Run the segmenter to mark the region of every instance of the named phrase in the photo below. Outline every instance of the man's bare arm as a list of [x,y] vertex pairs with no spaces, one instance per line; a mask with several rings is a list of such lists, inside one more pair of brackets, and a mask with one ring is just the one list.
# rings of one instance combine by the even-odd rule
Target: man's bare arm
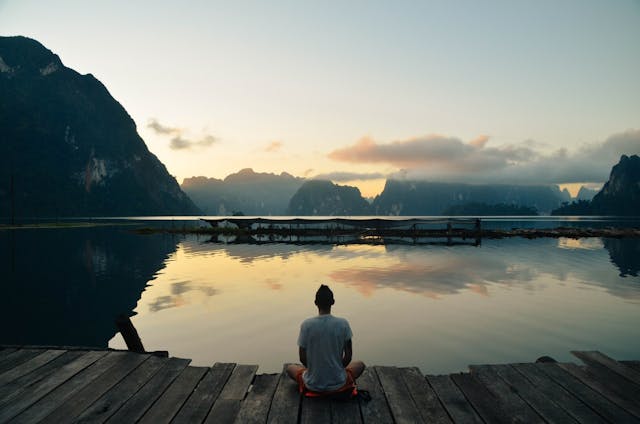
[[345,344],[343,351],[342,363],[345,368],[351,362],[352,358],[352,342],[350,338]]
[[299,347],[299,358],[301,363],[306,367],[307,365],[307,356],[305,348]]

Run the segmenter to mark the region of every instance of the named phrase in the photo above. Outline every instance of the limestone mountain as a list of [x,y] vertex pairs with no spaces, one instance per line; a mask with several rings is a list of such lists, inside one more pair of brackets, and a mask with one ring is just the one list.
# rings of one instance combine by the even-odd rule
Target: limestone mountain
[[603,215],[640,215],[640,157],[637,155],[628,156],[622,155],[618,164],[614,165],[611,171],[609,179],[605,184],[599,193],[594,196],[591,203],[592,213]]
[[271,173],[257,173],[248,167],[236,173],[228,175],[224,180],[204,177],[195,177],[183,179],[182,188],[205,213],[211,215],[230,215],[234,212],[241,212],[246,215],[256,215],[269,216],[286,214],[287,206],[291,198],[302,185],[305,180],[303,178],[295,177],[285,172],[278,175]]
[[12,209],[17,217],[50,216],[87,216],[196,214],[198,210],[157,157],[150,152],[137,132],[135,123],[125,110],[110,94],[104,85],[90,74],[82,75],[64,65],[58,56],[36,41],[25,37],[0,37],[0,216],[7,217]]
[[342,186],[334,184],[330,181],[318,180],[312,180],[304,183],[291,199],[288,209],[288,215],[305,216],[336,216],[369,215],[371,211],[369,203],[363,198],[358,188],[349,186]]
[[441,183],[421,181],[409,181],[387,180],[383,192],[375,198],[372,205],[374,215],[439,215],[451,207],[470,203],[503,204],[533,208],[542,213],[547,213],[560,205],[562,201],[567,201],[571,198],[568,192],[559,190],[558,186],[527,186],[505,185],[477,185],[453,183]]

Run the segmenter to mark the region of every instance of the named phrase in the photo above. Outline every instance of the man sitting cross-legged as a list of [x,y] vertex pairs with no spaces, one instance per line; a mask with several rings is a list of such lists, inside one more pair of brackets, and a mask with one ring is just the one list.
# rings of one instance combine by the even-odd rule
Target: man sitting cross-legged
[[304,393],[330,394],[350,391],[355,388],[355,380],[361,375],[365,368],[365,364],[361,361],[352,361],[352,333],[347,319],[331,316],[331,308],[334,303],[333,293],[328,286],[322,284],[316,293],[315,304],[318,308],[318,315],[307,319],[301,324],[298,342],[301,365],[295,364],[288,365],[287,374],[299,384],[300,391]]

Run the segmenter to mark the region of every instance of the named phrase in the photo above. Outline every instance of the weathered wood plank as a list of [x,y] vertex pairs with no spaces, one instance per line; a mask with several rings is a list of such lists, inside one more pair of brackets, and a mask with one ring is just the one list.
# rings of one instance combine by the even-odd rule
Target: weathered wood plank
[[143,424],[169,423],[178,412],[185,402],[195,389],[198,384],[208,370],[206,367],[187,367],[172,383],[145,414],[139,422]]
[[377,375],[373,368],[366,368],[362,375],[357,379],[358,388],[364,390],[368,391],[372,400],[368,402],[360,401],[360,408],[364,423],[374,423],[389,424],[394,422],[381,385]]
[[43,419],[77,393],[91,384],[95,384],[99,377],[113,366],[120,363],[125,357],[127,353],[121,352],[111,352],[84,369],[40,399],[11,420],[16,423],[30,423],[37,422]]
[[30,385],[47,377],[56,371],[84,354],[86,352],[75,351],[71,352],[67,351],[66,353],[37,369],[7,384],[0,386],[0,406],[7,403],[12,399],[22,394]]
[[359,404],[357,399],[350,399],[346,400],[331,400],[330,405],[331,410],[332,424],[362,424],[362,418],[360,412]]
[[167,361],[167,359],[151,356],[116,385],[108,391],[81,414],[76,421],[78,423],[103,423],[112,415],[154,375],[158,372]]
[[154,374],[152,378],[137,392],[130,398],[125,403],[115,414],[108,418],[107,422],[118,424],[138,421],[147,410],[174,380],[187,366],[192,361],[189,359],[173,358],[169,358],[166,362],[164,367]]
[[464,373],[450,375],[451,379],[462,392],[474,409],[485,422],[490,423],[511,423],[512,419],[504,409],[501,400],[494,396],[474,375]]
[[42,351],[37,349],[21,349],[13,352],[6,356],[0,363],[0,373],[3,373],[14,368],[23,363],[42,353]]
[[452,423],[450,419],[434,391],[429,385],[427,381],[418,368],[414,367],[410,368],[405,368],[401,369],[402,375],[409,392],[422,417],[425,422],[434,423]]
[[595,390],[585,383],[571,374],[559,367],[554,363],[537,363],[533,365],[586,404],[607,420],[614,423],[626,423],[637,422],[637,420],[629,413],[615,404],[605,397],[596,389]]
[[84,372],[102,358],[106,356],[107,352],[88,352],[70,363],[65,365],[38,383],[27,388],[7,405],[2,405],[0,412],[0,423],[14,417],[49,394],[65,384],[76,375]]
[[244,398],[257,370],[257,366],[253,365],[237,365],[233,371],[227,382],[213,406],[205,422],[210,423],[230,423],[234,422],[240,407],[240,401]]
[[77,393],[71,397],[53,412],[44,418],[43,422],[58,424],[75,421],[76,417],[95,402],[104,394],[130,373],[142,363],[150,358],[150,356],[136,353],[126,353],[121,357],[106,371]]
[[3,385],[15,380],[37,369],[65,353],[65,350],[46,350],[29,360],[15,367],[0,374],[0,385]]
[[477,414],[462,392],[454,383],[448,375],[439,375],[437,376],[426,376],[426,378],[451,418],[456,424],[483,424],[482,420]]
[[176,416],[173,421],[174,424],[187,424],[197,422],[203,422],[228,379],[235,366],[233,363],[217,363],[210,369],[209,369],[194,391]]
[[382,387],[393,417],[396,423],[416,423],[423,422],[422,417],[416,406],[406,385],[400,370],[394,367],[378,366],[374,368],[377,373]]
[[572,351],[571,353],[589,365],[599,364],[607,368],[634,383],[640,387],[640,373],[632,368],[625,365],[605,355],[598,351]]
[[297,385],[286,373],[286,363],[283,368],[283,372],[280,374],[269,413],[267,423],[272,424],[290,424],[297,423],[298,419],[301,400]]
[[531,382],[509,365],[494,365],[490,367],[528,404],[548,423],[571,423],[577,421],[563,409],[555,403],[553,399],[548,397],[533,386]]
[[18,349],[16,348],[2,348],[2,350],[0,350],[0,362],[10,354],[16,351]]
[[626,361],[618,361],[621,363],[633,369],[638,372],[640,372],[640,361],[633,360],[630,360]]
[[279,374],[263,374],[255,376],[252,387],[245,399],[240,402],[240,409],[236,418],[235,422],[239,424],[251,424],[266,423],[269,411],[278,381]]
[[331,424],[331,401],[323,398],[313,398],[303,397],[301,403],[300,424]]
[[619,387],[609,383],[608,378],[614,378],[613,373],[606,373],[599,369],[591,368],[582,368],[572,363],[557,363],[555,364],[603,395],[616,404],[630,413],[640,418],[640,403],[636,402],[639,397],[632,398]]
[[522,422],[531,423],[543,423],[542,419],[518,394],[516,390],[511,388],[506,382],[500,378],[493,367],[489,365],[474,365],[469,367],[473,375],[496,397],[500,399],[503,408],[507,415]]
[[529,380],[538,390],[564,409],[575,419],[579,422],[585,424],[600,424],[605,422],[605,420],[585,404],[540,370],[530,363],[524,363],[522,364],[512,364],[511,366]]

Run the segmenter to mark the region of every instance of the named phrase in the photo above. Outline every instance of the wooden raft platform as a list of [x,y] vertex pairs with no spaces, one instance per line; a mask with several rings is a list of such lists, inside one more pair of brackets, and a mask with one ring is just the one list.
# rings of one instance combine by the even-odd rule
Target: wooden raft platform
[[597,351],[573,353],[586,365],[567,363],[534,363],[470,366],[470,372],[449,375],[423,376],[418,369],[377,366],[368,368],[359,380],[359,387],[370,392],[371,400],[328,401],[300,397],[293,382],[283,374],[256,374],[257,366],[216,363],[211,368],[187,366],[191,360],[120,351],[99,351],[23,348],[0,348],[0,422],[25,423],[41,422],[182,423],[421,423],[504,423],[508,422],[539,423],[549,422],[558,423],[640,423],[640,361],[616,361]]

